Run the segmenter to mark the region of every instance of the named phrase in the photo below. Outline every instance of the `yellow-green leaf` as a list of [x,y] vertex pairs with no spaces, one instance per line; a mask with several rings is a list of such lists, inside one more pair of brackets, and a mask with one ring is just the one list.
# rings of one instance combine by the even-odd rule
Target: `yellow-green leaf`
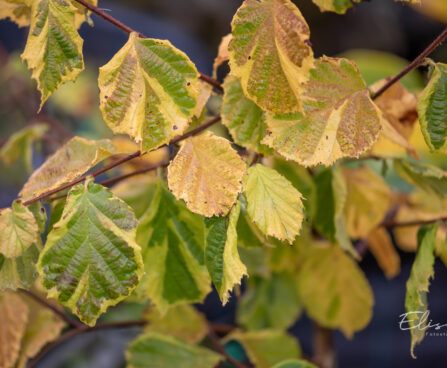
[[271,368],[317,368],[316,366],[312,364],[307,361],[302,360],[290,359],[292,360],[287,360],[275,365]]
[[225,305],[230,297],[230,293],[233,289],[235,285],[241,284],[243,276],[248,275],[246,267],[240,260],[237,245],[238,236],[236,228],[240,213],[240,204],[238,201],[227,217],[213,217],[209,219],[205,219],[206,231],[205,261],[212,280],[221,299],[223,305]]
[[338,14],[345,14],[347,10],[351,8],[352,7],[354,2],[357,3],[361,2],[361,0],[311,0],[321,9],[319,10],[323,12],[325,11],[329,11],[334,12]]
[[194,115],[200,88],[198,73],[194,65],[183,52],[177,49],[168,41],[141,38],[135,33],[131,33],[128,41],[118,53],[104,66],[100,68],[99,82],[100,92],[100,106],[104,119],[113,132],[127,134],[140,143],[142,151],[149,151],[169,142],[172,138],[183,133],[188,126],[190,119]]
[[19,201],[15,201],[11,208],[6,208],[0,211],[0,254],[7,258],[16,258],[24,254],[29,247],[38,241],[39,231],[36,219],[30,210],[24,206]]
[[348,338],[352,337],[353,333],[362,329],[368,324],[372,316],[373,296],[370,286],[365,276],[357,264],[338,247],[318,244],[312,244],[307,251],[299,274],[298,283],[300,297],[308,315],[324,327],[341,329]]
[[33,70],[32,76],[37,82],[38,88],[41,93],[41,107],[52,93],[62,84],[68,81],[74,81],[78,75],[84,68],[82,49],[83,41],[76,30],[75,19],[76,7],[68,0],[34,0],[31,13],[31,24],[28,39],[22,57],[27,63],[29,68]]
[[427,320],[422,317],[428,311],[427,294],[429,290],[430,278],[434,277],[435,244],[437,229],[437,225],[427,226],[421,228],[418,233],[418,249],[406,287],[407,289],[405,303],[406,314],[405,319],[410,329],[411,337],[411,354],[413,358],[416,358],[414,354],[414,347],[422,341],[426,333]]
[[291,244],[298,234],[299,234],[304,216],[303,211],[302,197],[301,193],[296,190],[291,183],[276,171],[260,164],[256,164],[248,169],[248,175],[244,179],[244,190],[247,201],[247,212],[249,216],[264,234],[275,237],[280,240],[286,240]]
[[228,140],[216,136],[208,131],[200,135],[192,137],[184,141],[178,153],[168,168],[168,182],[169,188],[178,199],[183,199],[190,210],[206,217],[226,215],[235,203],[238,195],[242,188],[242,179],[246,172],[246,164],[232,147]]
[[346,59],[337,59],[324,57],[316,61],[316,67],[310,73],[310,78],[305,87],[303,98],[304,114],[297,112],[285,114],[277,114],[267,113],[266,118],[268,134],[262,142],[269,145],[284,157],[295,161],[305,166],[314,166],[319,164],[330,165],[342,157],[357,157],[370,148],[377,139],[382,126],[380,111],[370,98],[368,90],[354,63]]
[[307,23],[298,9],[290,0],[245,0],[234,17],[232,23],[232,39],[229,46],[230,65],[232,73],[239,78],[245,94],[259,105],[262,109],[276,113],[285,113],[301,110],[301,103],[302,83],[307,81],[309,72],[313,65],[313,54],[309,41],[310,33]]
[[373,229],[368,236],[367,240],[369,245],[368,249],[369,249],[376,259],[379,265],[382,269],[385,275],[389,279],[395,277],[400,271],[400,259],[399,255],[394,246],[391,237],[387,231],[384,227]]
[[109,306],[113,306],[128,296],[138,283],[143,273],[143,265],[140,248],[135,241],[137,222],[131,209],[102,185],[91,183],[90,179],[84,183],[76,185],[71,189],[61,218],[53,227],[47,238],[46,245],[40,256],[37,266],[43,285],[47,290],[48,296],[57,299],[60,303],[69,308],[86,324],[94,325],[97,319]]
[[229,75],[225,80],[223,85],[224,91],[224,95],[221,109],[222,123],[228,128],[235,143],[248,149],[258,152],[266,154],[272,153],[271,148],[260,143],[266,134],[265,113],[252,101],[245,97],[240,82],[236,77]]
[[50,157],[45,161],[43,165],[32,174],[20,193],[23,200],[27,200],[35,197],[79,177],[101,161],[113,154],[115,149],[112,143],[108,140],[97,140],[99,141],[90,140],[79,137],[74,137],[59,149]]
[[12,21],[16,23],[20,27],[24,27],[30,24],[32,0],[0,0],[0,19],[8,18]]
[[222,359],[220,355],[206,348],[186,343],[180,339],[155,333],[150,332],[141,335],[129,345],[126,355],[128,368],[166,368],[170,367],[193,368],[214,368],[219,362]]

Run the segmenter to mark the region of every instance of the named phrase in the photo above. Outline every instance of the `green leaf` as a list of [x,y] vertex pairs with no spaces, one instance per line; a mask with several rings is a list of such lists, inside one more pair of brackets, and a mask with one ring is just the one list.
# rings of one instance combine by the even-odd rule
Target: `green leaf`
[[89,179],[83,184],[78,184],[71,189],[61,218],[53,227],[47,238],[47,242],[37,265],[43,285],[48,290],[48,296],[56,299],[63,305],[69,308],[87,325],[94,325],[97,319],[109,306],[113,306],[128,296],[138,283],[143,273],[143,267],[140,248],[135,241],[137,222],[131,209],[104,187],[93,183]]
[[447,152],[447,119],[447,64],[436,63],[430,81],[419,97],[418,102],[418,113],[421,129],[428,147],[433,151]]
[[345,14],[349,8],[350,9],[353,5],[355,1],[355,3],[359,3],[362,1],[360,0],[312,0],[320,9],[321,12],[328,11],[334,12],[338,14]]
[[236,340],[244,347],[250,360],[255,366],[257,368],[269,368],[278,363],[286,359],[295,359],[300,357],[301,353],[301,349],[297,340],[290,335],[283,331],[277,330],[264,330],[258,331],[242,332],[238,331],[231,334],[226,337],[226,341]]
[[239,324],[249,330],[273,329],[284,330],[290,327],[297,319],[301,311],[301,306],[297,292],[296,286],[292,275],[288,273],[274,273],[268,278],[254,277],[250,277],[248,281],[247,288],[237,306],[237,312],[236,317]]
[[142,248],[145,267],[145,274],[137,292],[142,296],[149,297],[154,304],[164,313],[168,307],[183,303],[201,302],[211,290],[210,279],[205,263],[204,225],[202,217],[188,211],[184,204],[176,200],[166,187],[160,178],[153,183],[155,187],[154,195],[150,205],[141,219],[137,231],[137,240]]
[[168,187],[177,199],[183,199],[190,210],[206,217],[227,215],[235,203],[242,188],[242,179],[246,172],[246,164],[232,147],[229,141],[221,137],[216,136],[207,131],[197,136],[192,137],[182,142],[182,146],[174,159],[168,167]]
[[224,95],[221,109],[222,123],[228,128],[235,143],[248,149],[265,154],[272,154],[272,149],[267,146],[260,143],[266,134],[265,113],[253,101],[245,97],[242,87],[238,79],[232,75],[228,75],[225,80],[223,85],[224,91]]
[[297,360],[293,359],[291,360],[287,360],[275,365],[271,368],[317,368],[316,366],[306,361],[302,360]]
[[240,285],[244,274],[248,276],[246,267],[241,261],[239,257],[237,245],[237,234],[236,227],[240,212],[240,204],[238,201],[227,217],[214,217],[209,219],[205,219],[206,231],[206,235],[205,262],[212,280],[224,306],[227,302],[235,285]]
[[240,81],[245,94],[263,109],[277,113],[284,113],[301,110],[300,98],[302,91],[302,83],[308,79],[308,73],[313,65],[313,55],[309,40],[310,32],[307,23],[298,9],[290,0],[245,0],[234,17],[232,23],[232,32],[233,38],[229,45],[229,54],[231,71]]
[[304,216],[301,193],[294,188],[291,183],[276,171],[257,163],[248,170],[248,176],[244,178],[244,189],[247,200],[247,212],[250,217],[263,233],[281,240],[286,240],[291,244],[295,237],[299,234]]
[[354,63],[346,59],[339,59],[324,57],[316,61],[315,68],[310,73],[310,78],[305,87],[305,92],[302,97],[303,101],[304,114],[297,112],[293,112],[285,114],[266,114],[268,135],[263,139],[262,143],[269,145],[284,157],[295,161],[305,166],[313,166],[321,164],[330,165],[342,157],[353,157],[358,158],[360,154],[368,150],[378,138],[381,127],[381,112],[371,99],[367,88]]
[[120,133],[128,134],[137,142],[141,142],[141,150],[145,152],[167,143],[174,137],[183,133],[188,126],[190,120],[194,114],[200,89],[198,73],[194,65],[184,53],[174,47],[169,41],[141,38],[135,33],[131,33],[128,41],[109,63],[100,68],[99,80],[100,94],[100,107],[105,121],[115,134]]
[[175,337],[189,343],[198,343],[208,334],[208,328],[207,321],[204,315],[199,312],[191,305],[184,304],[182,305],[178,305],[168,309],[166,313],[162,314],[159,309],[150,307],[148,311],[144,314],[144,320],[149,323],[145,326],[145,332],[154,332]]
[[45,232],[46,223],[47,219],[47,214],[45,209],[40,201],[37,201],[27,206],[27,207],[33,215],[35,218],[36,222],[38,226],[38,230],[41,234]]
[[435,244],[437,229],[436,225],[425,226],[420,229],[418,233],[418,248],[417,252],[406,287],[407,289],[405,301],[406,317],[410,329],[411,337],[411,355],[415,359],[414,350],[415,346],[421,342],[425,336],[427,321],[421,317],[428,311],[427,295],[429,288],[430,280],[434,275]]
[[90,140],[79,137],[74,137],[59,149],[50,157],[46,160],[42,166],[33,173],[25,184],[20,194],[23,200],[28,200],[48,191],[56,188],[79,177],[101,161],[113,154],[115,149],[112,143],[108,140],[97,140],[99,141]]
[[42,138],[49,127],[45,124],[33,124],[35,125],[28,126],[13,134],[4,145],[0,148],[0,158],[8,165],[10,165],[19,159],[22,158],[28,171],[32,171],[32,144]]
[[447,193],[447,172],[435,166],[429,164],[411,163],[405,160],[394,160],[394,168],[397,174],[414,186],[422,190],[431,195],[435,195],[441,199],[443,199]]
[[214,368],[222,358],[221,356],[206,348],[186,343],[176,338],[150,332],[141,335],[129,345],[126,355],[128,368],[160,368],[164,367],[201,368]]
[[12,21],[16,23],[20,27],[24,27],[30,24],[32,0],[0,0],[0,19],[8,18]]
[[362,329],[368,324],[372,316],[373,296],[370,285],[358,265],[337,246],[323,246],[319,244],[312,244],[307,251],[298,278],[299,295],[308,315],[324,327],[341,329],[348,338],[352,337],[353,333]]
[[74,81],[84,68],[82,49],[83,41],[76,30],[75,19],[76,7],[68,0],[34,0],[31,12],[31,24],[28,39],[22,57],[27,63],[29,68],[33,70],[32,77],[37,80],[38,89],[42,93],[40,109],[50,95],[62,84],[68,81]]
[[6,208],[0,211],[0,253],[6,258],[16,258],[24,254],[29,247],[38,241],[39,233],[38,225],[34,216],[28,208],[22,205],[20,201],[15,201],[10,208]]

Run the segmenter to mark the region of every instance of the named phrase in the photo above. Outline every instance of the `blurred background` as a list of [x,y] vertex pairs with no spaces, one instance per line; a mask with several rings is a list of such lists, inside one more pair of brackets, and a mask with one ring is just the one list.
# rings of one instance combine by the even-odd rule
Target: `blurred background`
[[[45,157],[74,134],[90,138],[110,137],[111,133],[102,120],[98,105],[98,89],[96,81],[99,67],[107,62],[127,40],[127,35],[93,14],[94,28],[84,23],[80,31],[83,40],[86,69],[75,84],[68,83],[50,98],[42,112],[37,115],[39,99],[29,73],[19,59],[27,38],[27,29],[20,29],[10,21],[0,21],[0,145],[14,132],[35,121],[48,123],[52,132],[51,137],[46,137],[34,156],[33,167],[39,167]],[[311,0],[294,0],[311,28],[311,41],[316,56],[326,55],[331,56],[345,55],[356,61],[368,84],[400,71],[407,62],[418,55],[443,29],[447,20],[447,14],[425,12],[392,0],[372,0],[357,4],[343,16],[330,13],[321,13]],[[360,264],[372,286],[375,298],[373,319],[367,328],[348,340],[339,332],[335,332],[335,344],[339,368],[391,367],[443,367],[447,365],[447,337],[426,337],[416,351],[418,359],[414,360],[409,356],[410,334],[398,328],[399,315],[404,312],[405,287],[414,255],[401,252],[402,272],[392,280],[387,280],[371,255],[367,254]],[[221,37],[230,32],[230,22],[241,0],[149,0],[101,1],[99,6],[126,24],[152,38],[167,39],[187,54],[202,72],[211,75],[213,62]],[[96,332],[72,339],[46,356],[38,367],[114,368],[124,366],[124,350],[127,342],[139,332],[131,330]],[[447,268],[437,259],[434,280],[430,288],[429,301],[432,320],[447,324],[447,294],[443,290],[447,282]],[[8,167],[0,162],[0,208],[10,205],[28,176],[25,164]],[[236,302],[234,296],[226,307],[222,309],[217,293],[212,293],[200,307],[211,321],[233,323]],[[290,330],[299,340],[305,355],[311,356],[315,327],[304,314]],[[423,69],[405,78],[405,84],[410,90],[417,91],[423,88],[426,77]],[[122,319],[134,317],[140,310],[135,305],[111,311]],[[447,62],[447,45],[438,48],[432,55],[434,60]],[[442,157],[429,157],[439,165],[447,168],[447,160]],[[219,78],[225,76],[225,67],[220,69]],[[403,186],[399,181],[394,186]]]

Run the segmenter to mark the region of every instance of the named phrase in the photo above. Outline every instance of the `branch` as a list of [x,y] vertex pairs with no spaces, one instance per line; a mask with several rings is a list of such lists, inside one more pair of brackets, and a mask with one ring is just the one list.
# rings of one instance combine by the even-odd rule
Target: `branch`
[[[129,34],[133,32],[137,33],[139,37],[144,38],[148,38],[143,34],[136,31],[121,22],[102,10],[86,1],[87,0],[75,0],[93,13],[101,17],[123,31]],[[216,80],[200,72],[200,79],[214,87],[217,90],[222,93],[223,89],[222,85]]]
[[382,87],[375,93],[371,97],[373,100],[378,98],[380,96],[389,88],[402,78],[407,74],[419,66],[429,54],[435,50],[447,37],[447,27],[425,50],[404,69],[398,74],[392,78]]
[[447,216],[444,216],[440,217],[427,220],[415,220],[399,222],[392,220],[382,222],[382,226],[387,227],[403,227],[418,226],[436,223],[436,222],[440,222],[447,221]]

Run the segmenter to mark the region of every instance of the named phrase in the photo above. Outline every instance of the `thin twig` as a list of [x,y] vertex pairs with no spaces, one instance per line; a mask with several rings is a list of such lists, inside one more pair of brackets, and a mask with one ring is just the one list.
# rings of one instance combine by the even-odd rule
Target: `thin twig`
[[216,116],[209,121],[190,131],[186,133],[181,136],[175,138],[170,141],[169,145],[175,144],[181,141],[197,134],[208,128],[221,120],[221,116]]
[[398,227],[405,227],[418,226],[432,224],[438,222],[440,222],[447,221],[447,216],[443,216],[441,217],[425,220],[415,220],[398,222],[393,220],[385,221],[382,224],[382,226],[387,227],[393,228]]
[[[145,35],[140,32],[138,32],[121,22],[102,10],[86,1],[87,0],[74,0],[88,9],[95,14],[101,17],[105,20],[109,22],[123,31],[129,34],[133,32],[137,33],[140,38],[146,38]],[[216,80],[209,76],[199,72],[201,79],[215,88],[220,92],[223,92],[223,88],[221,84]]]
[[382,87],[375,93],[372,94],[372,100],[376,99],[380,96],[389,88],[398,81],[414,69],[418,67],[430,53],[434,51],[447,37],[447,27],[425,50],[404,69],[402,71],[392,78]]
[[166,167],[170,164],[168,163],[158,163],[160,164],[150,165],[142,168],[132,172],[125,174],[121,175],[117,177],[106,180],[99,183],[100,184],[104,186],[110,186],[118,182],[134,176],[149,172],[158,168]]

